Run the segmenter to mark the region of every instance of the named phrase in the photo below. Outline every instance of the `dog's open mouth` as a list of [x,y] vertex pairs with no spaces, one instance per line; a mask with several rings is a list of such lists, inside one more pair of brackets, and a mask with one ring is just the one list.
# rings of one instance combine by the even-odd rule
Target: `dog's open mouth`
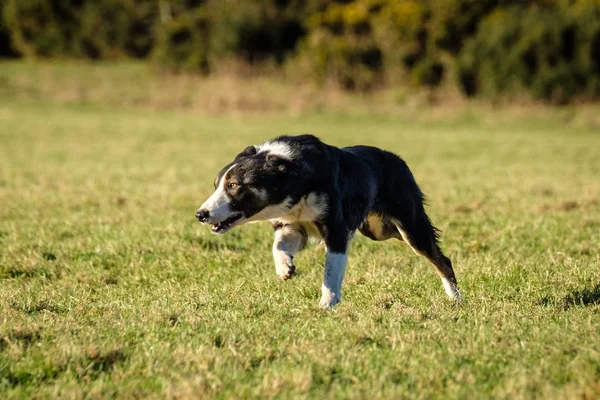
[[242,216],[242,214],[237,214],[219,223],[215,224],[213,224],[211,230],[215,233],[223,233],[232,228],[234,224],[240,220],[241,220]]

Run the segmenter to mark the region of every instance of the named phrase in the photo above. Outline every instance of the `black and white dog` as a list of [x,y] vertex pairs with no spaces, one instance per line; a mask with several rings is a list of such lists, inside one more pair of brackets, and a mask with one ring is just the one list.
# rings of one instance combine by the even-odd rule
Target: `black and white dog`
[[325,242],[327,249],[320,307],[333,307],[340,299],[349,243],[357,229],[364,235],[374,240],[401,239],[411,246],[414,252],[427,258],[434,265],[449,298],[460,300],[460,295],[450,259],[443,254],[438,245],[438,232],[424,211],[424,197],[406,163],[396,155],[374,147],[358,146],[339,148],[328,145],[311,135],[282,136],[257,146],[249,146],[219,172],[214,184],[216,189],[195,214],[200,222],[212,225],[212,232],[223,233],[246,222],[269,220],[275,229],[275,237],[272,249],[277,273],[284,280],[293,277],[295,270],[293,256],[305,247],[308,237],[316,236]]

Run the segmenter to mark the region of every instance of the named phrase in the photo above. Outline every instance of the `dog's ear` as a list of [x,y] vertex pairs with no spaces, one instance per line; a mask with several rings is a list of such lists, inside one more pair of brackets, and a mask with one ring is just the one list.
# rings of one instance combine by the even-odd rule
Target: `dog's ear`
[[271,154],[266,155],[266,161],[267,165],[277,168],[280,172],[296,172],[298,166],[296,162],[290,160],[277,155]]
[[234,158],[237,160],[241,158],[251,156],[257,154],[257,149],[253,146],[249,146],[246,148]]

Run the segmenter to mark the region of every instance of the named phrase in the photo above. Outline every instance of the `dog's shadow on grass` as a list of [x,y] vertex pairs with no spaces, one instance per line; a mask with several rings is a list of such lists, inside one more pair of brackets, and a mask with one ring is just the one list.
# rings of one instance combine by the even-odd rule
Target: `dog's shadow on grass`
[[[556,307],[561,307],[566,310],[576,306],[583,306],[600,305],[600,283],[591,288],[587,288],[580,290],[572,290],[570,293],[560,300],[556,302]],[[542,305],[547,306],[552,304],[551,300],[548,296],[544,296],[539,303]]]

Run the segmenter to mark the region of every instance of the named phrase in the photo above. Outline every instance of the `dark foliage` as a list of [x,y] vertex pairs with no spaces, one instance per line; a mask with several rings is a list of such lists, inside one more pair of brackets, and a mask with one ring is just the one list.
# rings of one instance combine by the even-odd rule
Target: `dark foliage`
[[396,74],[414,86],[436,87],[445,82],[457,85],[468,96],[498,97],[505,94],[528,93],[535,98],[563,104],[575,98],[593,99],[600,97],[600,0],[327,0],[3,0],[0,4],[0,57],[78,57],[95,59],[150,58],[170,68],[211,73],[223,59],[237,59],[252,65],[266,63],[293,63],[298,70],[307,72],[318,82],[332,81],[349,90],[368,90],[388,84]]

